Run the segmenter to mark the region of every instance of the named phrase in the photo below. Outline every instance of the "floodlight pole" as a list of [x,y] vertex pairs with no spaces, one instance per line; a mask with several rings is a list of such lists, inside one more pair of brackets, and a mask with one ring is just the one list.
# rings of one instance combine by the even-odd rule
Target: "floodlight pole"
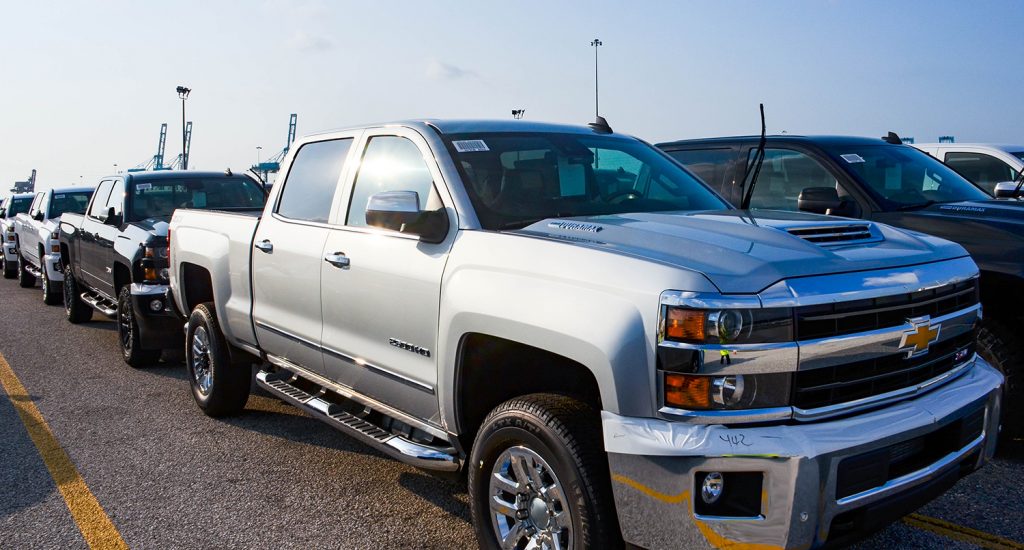
[[182,152],[182,169],[187,171],[188,165],[188,158],[186,153],[187,149],[186,121],[185,108],[185,102],[191,90],[189,88],[182,86],[177,86],[176,90],[182,102],[182,141],[183,145]]
[[594,47],[595,57],[595,117],[599,116],[599,91],[598,68],[598,47],[603,45],[603,43],[600,39],[596,38],[589,44]]

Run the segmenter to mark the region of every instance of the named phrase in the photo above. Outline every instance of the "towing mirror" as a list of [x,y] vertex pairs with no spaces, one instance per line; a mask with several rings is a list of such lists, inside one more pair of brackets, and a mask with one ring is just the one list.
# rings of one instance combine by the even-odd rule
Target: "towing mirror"
[[368,201],[365,216],[367,225],[419,236],[423,242],[438,243],[443,241],[448,232],[448,218],[443,208],[432,211],[420,210],[418,193],[414,191],[387,191],[372,195]]
[[1014,198],[1020,196],[1017,192],[1017,182],[1007,181],[997,183],[994,190],[994,196],[997,198]]
[[837,190],[833,187],[811,187],[803,190],[798,197],[798,209],[801,211],[822,214],[827,214],[831,211],[840,208],[841,202]]
[[109,207],[107,213],[106,219],[104,220],[104,224],[114,226],[121,226],[121,215],[117,214],[114,207]]

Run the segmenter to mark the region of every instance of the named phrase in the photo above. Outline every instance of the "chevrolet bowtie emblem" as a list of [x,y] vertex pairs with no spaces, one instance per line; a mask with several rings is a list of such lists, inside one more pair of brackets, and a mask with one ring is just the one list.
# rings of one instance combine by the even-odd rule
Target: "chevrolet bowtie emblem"
[[899,351],[906,352],[906,357],[910,358],[927,353],[931,344],[937,340],[940,334],[941,324],[931,324],[930,316],[908,319],[908,322],[913,325],[913,329],[903,333],[899,344]]

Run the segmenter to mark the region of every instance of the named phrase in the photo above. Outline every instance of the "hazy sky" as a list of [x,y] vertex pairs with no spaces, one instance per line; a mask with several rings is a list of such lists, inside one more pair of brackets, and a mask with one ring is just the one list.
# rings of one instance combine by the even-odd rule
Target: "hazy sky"
[[259,145],[264,159],[284,147],[289,113],[298,113],[299,135],[366,122],[407,118],[509,118],[512,108],[524,108],[530,120],[585,123],[593,119],[593,37],[601,38],[601,110],[614,128],[652,141],[757,132],[757,102],[765,102],[769,132],[882,135],[890,129],[925,142],[950,133],[960,141],[1024,142],[1024,99],[1024,2],[779,1],[763,2],[471,2],[337,1],[39,2],[0,0],[0,187],[4,191],[37,167],[39,189],[85,181],[147,161],[155,152],[160,122],[169,122],[167,157],[171,160],[181,149],[180,103],[174,90],[179,83],[194,89],[186,107],[193,124],[191,167],[242,170],[255,162]]

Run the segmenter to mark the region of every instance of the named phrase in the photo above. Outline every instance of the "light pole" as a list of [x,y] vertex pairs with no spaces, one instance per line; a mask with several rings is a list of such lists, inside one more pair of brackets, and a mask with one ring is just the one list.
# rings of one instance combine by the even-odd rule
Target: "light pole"
[[598,48],[604,44],[600,39],[596,38],[589,44],[594,47],[595,57],[595,116],[599,116],[599,99],[598,76]]
[[182,102],[182,141],[183,145],[182,152],[182,169],[186,171],[188,167],[187,164],[188,160],[186,152],[187,147],[186,138],[185,105],[185,101],[191,91],[191,89],[181,86],[177,86],[176,90]]
[[118,169],[118,164],[116,163],[114,163],[113,166],[115,174],[119,173],[118,172],[117,167]]

